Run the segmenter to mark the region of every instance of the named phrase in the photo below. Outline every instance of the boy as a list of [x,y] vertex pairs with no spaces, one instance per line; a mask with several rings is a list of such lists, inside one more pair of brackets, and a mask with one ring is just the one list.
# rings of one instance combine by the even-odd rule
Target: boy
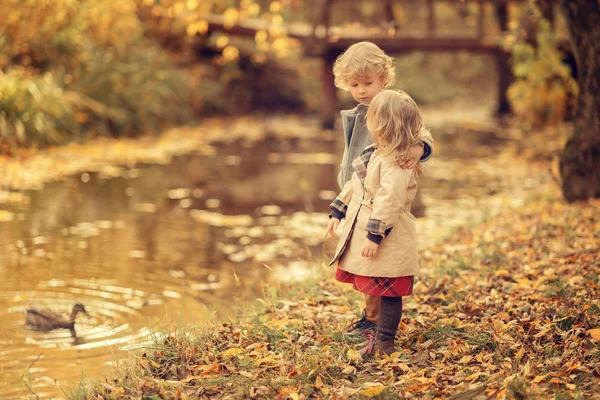
[[[361,153],[368,146],[372,144],[371,136],[366,126],[366,113],[371,100],[384,89],[392,84],[395,71],[392,58],[387,55],[376,45],[370,42],[361,42],[352,45],[341,55],[336,59],[333,69],[336,86],[351,93],[352,97],[359,103],[354,109],[341,111],[344,139],[344,152],[337,180],[338,185],[343,188],[344,184],[351,179],[353,171],[351,164]],[[365,294],[365,306],[361,319],[351,324],[347,329],[347,335],[361,335],[366,331],[376,331],[381,301],[381,297]],[[408,159],[401,166],[405,168],[413,168],[419,161],[423,162],[430,158],[433,152],[433,139],[428,131],[422,132],[423,143],[412,147]]]

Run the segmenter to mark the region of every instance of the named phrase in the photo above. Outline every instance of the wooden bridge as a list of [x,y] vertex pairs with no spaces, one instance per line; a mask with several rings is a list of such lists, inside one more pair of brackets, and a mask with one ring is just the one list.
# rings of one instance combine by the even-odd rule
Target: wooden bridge
[[[332,124],[337,108],[337,100],[336,89],[333,82],[332,67],[337,56],[353,43],[364,41],[371,41],[393,56],[412,51],[445,52],[465,51],[473,53],[488,54],[496,59],[498,92],[497,107],[498,113],[506,113],[511,109],[506,98],[506,91],[512,79],[512,74],[509,64],[510,50],[503,45],[503,34],[508,31],[508,7],[510,3],[521,3],[527,0],[420,0],[419,4],[426,4],[427,12],[426,31],[399,29],[396,25],[393,7],[393,0],[379,0],[380,8],[384,16],[381,26],[372,28],[358,25],[343,28],[335,27],[330,25],[332,9],[337,3],[347,3],[353,0],[319,0],[312,23],[300,22],[274,25],[268,21],[250,18],[234,22],[221,15],[209,15],[204,18],[208,26],[208,31],[221,31],[229,34],[253,37],[260,31],[271,32],[275,27],[278,33],[298,40],[302,43],[305,55],[323,58],[323,68],[321,75],[326,100],[323,109],[323,115],[326,125]],[[464,29],[454,32],[440,32],[436,12],[436,3],[446,3],[475,4],[477,8],[475,27],[472,31],[465,34]],[[553,7],[556,0],[538,0],[538,5],[546,18],[554,25]],[[489,14],[486,19],[486,5],[491,5],[497,26],[489,28]],[[402,4],[402,0],[395,1]]]

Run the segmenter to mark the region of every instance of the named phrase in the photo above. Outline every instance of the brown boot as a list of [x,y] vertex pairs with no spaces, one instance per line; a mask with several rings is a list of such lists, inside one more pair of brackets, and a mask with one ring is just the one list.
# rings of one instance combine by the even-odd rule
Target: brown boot
[[385,339],[377,338],[375,333],[375,335],[369,335],[369,336],[365,346],[357,352],[362,356],[364,360],[369,359],[375,356],[384,354],[388,356],[395,352],[394,338],[389,339]]
[[376,354],[379,352],[388,356],[389,356],[396,351],[395,350],[394,339],[383,340],[381,339],[376,339],[373,348],[373,353]]

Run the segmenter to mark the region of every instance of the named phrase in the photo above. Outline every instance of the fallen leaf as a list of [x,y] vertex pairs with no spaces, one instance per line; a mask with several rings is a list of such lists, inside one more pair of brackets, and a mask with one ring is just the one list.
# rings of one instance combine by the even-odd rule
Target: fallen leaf
[[122,387],[116,387],[110,394],[112,398],[118,399],[122,397],[125,393],[125,389]]
[[465,381],[470,382],[474,382],[480,377],[483,375],[487,375],[486,373],[482,372],[477,372],[473,374],[472,374],[465,378]]
[[370,398],[373,397],[380,395],[387,387],[380,384],[378,385],[371,386],[369,387],[361,390],[358,392],[365,396]]
[[425,383],[421,384],[417,384],[408,386],[405,390],[409,392],[414,393],[421,392],[425,390],[433,384],[430,383]]
[[317,374],[315,381],[315,387],[320,388],[324,387],[323,386],[323,382],[320,376],[318,375]]
[[591,338],[595,340],[600,341],[600,328],[595,328],[597,329],[591,329],[586,332],[591,336]]
[[417,377],[413,379],[419,382],[424,384],[428,384],[435,383],[435,379],[423,377]]
[[506,322],[510,321],[511,318],[509,314],[505,312],[500,312],[496,314],[499,318]]
[[352,366],[347,366],[349,367],[345,367],[341,372],[342,374],[347,375],[352,375],[356,373],[356,368]]
[[233,348],[231,348],[222,353],[221,357],[224,358],[229,358],[237,356],[243,353],[243,349],[235,347]]
[[357,351],[353,349],[349,349],[347,352],[347,356],[348,360],[352,361],[357,362],[362,360],[362,356]]
[[473,358],[473,356],[469,355],[465,355],[457,362],[460,364],[468,364]]
[[548,280],[553,277],[551,276],[541,276],[536,282],[533,287],[534,289],[538,289],[541,286]]
[[271,365],[275,364],[279,362],[279,360],[277,357],[273,356],[268,356],[257,360],[255,363],[256,366],[267,365]]

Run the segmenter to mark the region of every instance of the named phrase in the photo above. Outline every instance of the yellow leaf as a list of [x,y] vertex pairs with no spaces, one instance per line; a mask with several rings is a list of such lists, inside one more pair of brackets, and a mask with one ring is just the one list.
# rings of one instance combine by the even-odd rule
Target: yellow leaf
[[422,392],[428,388],[433,384],[430,383],[425,383],[421,384],[411,385],[405,388],[405,390],[409,392],[414,393]]
[[521,347],[517,352],[515,355],[516,360],[519,361],[522,359],[525,354],[525,350],[524,347]]
[[[299,399],[299,396],[297,392],[298,390],[299,389],[295,386],[288,386],[281,388],[279,391],[279,395],[284,396],[290,396],[291,398],[295,400]],[[278,398],[281,396],[277,396]]]
[[267,41],[268,37],[268,33],[266,31],[262,30],[258,30],[255,35],[255,40],[258,42],[263,42]]
[[511,275],[509,271],[504,269],[499,269],[494,272],[494,275],[500,277],[508,277]]
[[324,386],[323,383],[323,382],[320,376],[318,374],[316,377],[315,383],[315,387],[320,388]]
[[460,364],[468,364],[473,358],[473,356],[469,355],[465,355],[457,362]]
[[234,8],[228,8],[223,14],[224,21],[224,25],[225,29],[230,29],[237,23],[238,17],[238,11]]
[[347,353],[347,357],[350,361],[354,361],[357,362],[362,360],[362,356],[355,350],[353,349],[349,349]]
[[516,279],[516,281],[518,285],[519,288],[523,288],[528,289],[532,287],[532,283],[529,279],[525,278],[521,278],[523,279]]
[[475,381],[481,376],[485,374],[484,372],[477,372],[473,374],[472,374],[465,378],[465,381],[469,382],[473,382]]
[[549,279],[552,277],[550,276],[541,276],[536,282],[533,287],[535,289],[537,289],[542,285]]
[[221,36],[217,39],[216,44],[216,46],[219,48],[225,48],[229,43],[229,37],[227,36]]
[[544,336],[552,329],[549,327],[544,327],[540,332],[534,335],[534,337],[539,338]]
[[111,397],[116,398],[116,399],[120,398],[124,395],[125,391],[123,387],[116,387],[111,393]]
[[148,361],[156,368],[162,367],[160,366],[162,365],[158,362],[154,360],[150,359]]
[[549,374],[544,374],[546,375],[539,375],[537,376],[533,379],[533,383],[539,383],[543,381]]
[[231,46],[228,46],[223,49],[223,57],[225,61],[230,62],[236,61],[239,57],[239,50],[235,47]]
[[222,358],[228,358],[235,357],[243,353],[243,349],[235,347],[227,350],[222,354]]
[[435,379],[423,377],[417,377],[413,379],[423,384],[428,384],[435,383]]
[[197,9],[198,8],[198,4],[197,0],[189,0],[186,2],[186,6],[188,10],[192,11]]
[[254,365],[259,366],[265,364],[270,365],[275,364],[279,362],[279,359],[273,356],[267,356],[256,361]]
[[587,331],[587,332],[591,337],[592,339],[596,340],[600,340],[600,328],[595,328],[597,329],[592,329]]
[[340,372],[345,375],[351,375],[356,373],[356,368],[352,366],[349,366],[345,368]]
[[500,312],[496,314],[499,318],[506,322],[510,321],[511,318],[509,314],[505,312]]
[[387,386],[379,385],[375,386],[372,386],[367,388],[360,391],[360,393],[369,398],[374,397],[380,395],[386,388],[387,390]]
[[273,1],[270,5],[270,12],[274,13],[278,13],[281,12],[282,7],[280,2],[278,1]]

